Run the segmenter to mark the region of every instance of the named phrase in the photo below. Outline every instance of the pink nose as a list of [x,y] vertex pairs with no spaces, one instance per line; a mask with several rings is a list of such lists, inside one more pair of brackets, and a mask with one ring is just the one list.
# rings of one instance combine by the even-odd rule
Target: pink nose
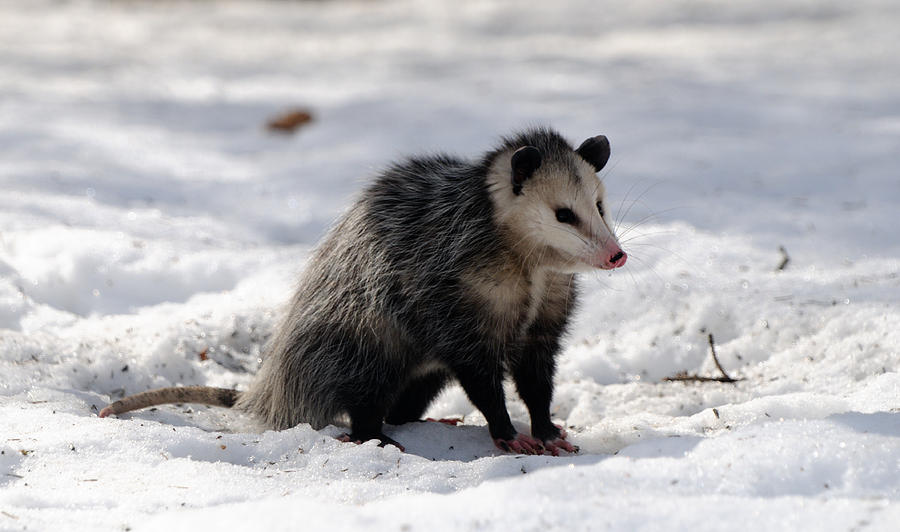
[[611,267],[616,268],[623,266],[626,262],[627,258],[627,254],[624,251],[620,250],[618,252],[612,255],[609,259],[609,263]]

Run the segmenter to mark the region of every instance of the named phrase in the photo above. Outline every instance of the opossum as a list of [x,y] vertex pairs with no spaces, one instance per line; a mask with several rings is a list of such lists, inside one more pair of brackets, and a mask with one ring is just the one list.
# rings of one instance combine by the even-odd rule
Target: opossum
[[[485,415],[493,442],[503,450],[529,454],[575,450],[549,416],[556,357],[577,297],[575,272],[623,267],[627,258],[613,231],[604,201],[605,187],[597,175],[610,158],[610,146],[606,136],[592,136],[575,149],[561,136],[549,128],[532,128],[502,139],[498,147],[473,161],[442,154],[412,157],[388,167],[370,183],[313,252],[285,317],[252,384],[246,392],[199,386],[167,388],[140,393],[115,402],[100,411],[100,418],[162,403],[195,402],[241,409],[277,431],[307,422],[317,429],[333,423],[350,422],[349,441],[377,440],[401,446],[382,433],[383,423],[398,424],[420,420],[432,399],[452,380],[458,381],[473,404]],[[516,433],[505,406],[503,380],[509,374],[531,417],[531,436]]]

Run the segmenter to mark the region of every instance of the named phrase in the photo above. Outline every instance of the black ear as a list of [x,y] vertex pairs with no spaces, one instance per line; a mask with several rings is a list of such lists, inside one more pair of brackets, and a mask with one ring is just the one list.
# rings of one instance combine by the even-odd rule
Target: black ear
[[597,173],[605,166],[609,159],[611,153],[610,144],[607,137],[600,135],[586,139],[575,152],[582,157],[587,162],[593,166]]
[[540,152],[535,146],[526,146],[516,150],[513,154],[511,160],[512,174],[511,178],[513,187],[513,192],[517,195],[521,194],[524,181],[531,177],[540,166],[542,161],[542,157]]

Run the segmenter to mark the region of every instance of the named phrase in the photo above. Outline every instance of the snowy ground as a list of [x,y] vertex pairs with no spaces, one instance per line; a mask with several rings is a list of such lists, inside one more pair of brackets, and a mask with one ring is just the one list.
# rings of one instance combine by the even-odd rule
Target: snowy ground
[[[518,2],[63,2],[0,2],[0,530],[360,529],[399,530],[578,530],[623,529],[893,530],[900,517],[900,84],[900,5],[892,1],[548,2],[525,8]],[[560,364],[554,413],[583,452],[561,458],[507,456],[493,449],[482,419],[457,387],[442,395],[429,414],[466,416],[460,428],[428,423],[389,430],[409,451],[343,443],[307,427],[260,433],[249,419],[224,410],[184,405],[99,420],[96,409],[123,394],[176,383],[246,387],[308,251],[369,174],[404,153],[431,149],[476,155],[502,134],[527,124],[551,124],[576,142],[600,132],[611,137],[614,156],[605,178],[630,258],[626,270],[585,279],[584,306]],[[311,107],[317,120],[294,136],[269,135],[261,126],[268,117],[294,105]],[[722,365],[742,381],[734,385],[660,382],[679,371],[715,375],[706,334],[714,333]],[[511,392],[510,409],[515,422],[527,427],[527,413]],[[780,273],[781,245],[792,259]]]

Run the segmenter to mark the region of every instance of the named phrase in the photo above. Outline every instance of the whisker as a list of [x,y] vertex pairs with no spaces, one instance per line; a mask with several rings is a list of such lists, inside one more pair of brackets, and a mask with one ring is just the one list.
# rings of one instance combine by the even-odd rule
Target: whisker
[[639,202],[652,190],[663,183],[662,181],[657,181],[646,188],[635,198],[630,203],[624,213],[621,212],[622,208],[626,201],[624,198],[619,206],[620,217],[617,212],[616,217],[616,228],[620,225],[624,219],[628,217],[635,205]]
[[[635,260],[646,268],[646,270],[650,272],[662,283],[668,282],[653,266],[652,264],[645,260],[640,257],[633,257]],[[626,264],[625,268],[628,268],[629,264]],[[633,258],[629,255],[629,259]]]
[[648,214],[633,224],[627,227],[619,236],[620,238],[629,232],[635,229],[640,226],[650,222],[662,215],[682,208],[684,207],[673,207]]
[[626,243],[633,242],[638,239],[643,238],[648,238],[653,236],[662,235],[676,235],[681,234],[677,231],[673,230],[661,230],[659,231],[650,231],[636,234],[631,236],[626,239],[620,240],[620,243],[624,245]]
[[616,214],[614,218],[614,225],[617,229],[620,219],[621,221],[620,215],[622,211],[625,201],[627,201],[628,197],[637,185],[638,187],[639,181],[635,181],[629,188],[626,193],[619,205]]
[[680,254],[670,249],[657,245],[649,243],[639,243],[633,245],[637,246],[650,247],[656,249],[669,253],[677,258],[683,262],[684,264],[693,266],[693,264]]
[[594,282],[601,285],[604,290],[608,290],[614,292],[624,292],[624,288],[615,288],[612,284],[608,283],[606,279],[602,275],[603,271],[593,271],[587,274]]
[[[627,217],[634,205],[653,189],[662,184],[664,181],[657,181],[649,186],[636,197],[631,203],[623,214],[619,221]],[[624,199],[623,202],[624,205]]]

